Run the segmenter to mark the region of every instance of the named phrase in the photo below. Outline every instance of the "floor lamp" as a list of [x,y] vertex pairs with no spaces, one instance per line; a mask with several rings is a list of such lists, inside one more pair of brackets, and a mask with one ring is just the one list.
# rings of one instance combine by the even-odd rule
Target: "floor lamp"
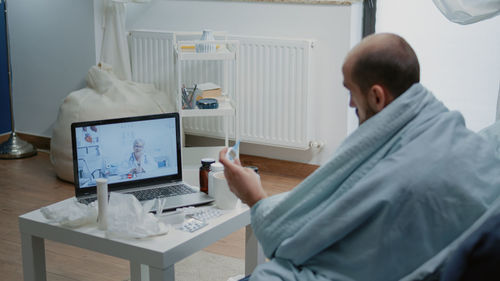
[[9,97],[10,102],[11,124],[11,129],[12,131],[8,140],[1,144],[0,145],[0,159],[15,159],[20,158],[34,156],[37,152],[34,146],[18,137],[15,131],[14,122],[13,106],[12,97],[12,80],[10,54],[10,49],[9,34],[7,18],[7,2],[8,1],[4,0],[4,10],[5,28],[6,42],[8,69],[8,75]]

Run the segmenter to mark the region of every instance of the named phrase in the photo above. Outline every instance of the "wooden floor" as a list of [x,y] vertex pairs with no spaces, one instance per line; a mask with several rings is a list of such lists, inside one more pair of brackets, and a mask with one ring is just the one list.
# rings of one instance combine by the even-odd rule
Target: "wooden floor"
[[[70,197],[74,196],[74,189],[73,184],[62,181],[57,178],[49,159],[49,154],[45,152],[39,152],[35,157],[13,160],[0,160],[0,280],[22,280],[22,265],[20,239],[18,224],[18,216],[25,213]],[[46,240],[45,246],[46,252],[47,280],[126,280],[129,276],[129,265],[128,261]],[[298,184],[306,175],[299,173],[287,174],[270,172],[265,169],[260,172],[263,184],[268,194],[274,194],[289,190]],[[205,250],[214,253],[239,258],[244,258],[244,228],[205,249]],[[250,157],[248,161],[254,165],[256,160]]]

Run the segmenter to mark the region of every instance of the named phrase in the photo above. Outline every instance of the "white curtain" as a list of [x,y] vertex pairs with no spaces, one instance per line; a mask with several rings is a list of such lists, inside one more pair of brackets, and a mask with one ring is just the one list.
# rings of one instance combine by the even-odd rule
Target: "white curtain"
[[[500,0],[433,0],[434,3],[447,19],[453,22],[461,24],[470,24],[496,16],[500,14]],[[500,120],[500,81],[499,83],[499,91],[497,100],[496,121]]]
[[433,0],[434,3],[444,15],[448,19],[453,22],[461,24],[469,24],[493,17],[500,14],[500,0]]
[[129,51],[125,26],[126,14],[126,3],[133,2],[141,3],[151,1],[149,0],[105,0],[105,7],[104,11],[105,15],[104,20],[104,28],[102,45],[101,50],[101,56],[100,61],[112,66],[113,71],[118,78],[122,80],[131,80],[131,68]]

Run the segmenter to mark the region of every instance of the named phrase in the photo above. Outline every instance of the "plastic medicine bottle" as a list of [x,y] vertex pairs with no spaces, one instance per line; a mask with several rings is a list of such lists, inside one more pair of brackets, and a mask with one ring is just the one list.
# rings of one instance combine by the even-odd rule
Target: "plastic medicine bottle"
[[213,174],[220,171],[224,171],[224,166],[219,162],[215,162],[210,165],[210,171],[208,175],[208,195],[212,197],[214,197],[213,178]]
[[210,171],[210,165],[215,162],[215,160],[211,158],[204,158],[200,160],[202,165],[200,168],[199,173],[200,187],[200,191],[208,194],[208,174]]

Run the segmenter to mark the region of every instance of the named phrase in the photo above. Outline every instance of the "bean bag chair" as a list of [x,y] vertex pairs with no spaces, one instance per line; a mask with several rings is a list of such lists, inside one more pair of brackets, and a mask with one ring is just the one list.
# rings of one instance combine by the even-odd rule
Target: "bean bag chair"
[[74,183],[71,141],[71,124],[75,122],[96,120],[171,112],[175,111],[175,101],[165,93],[157,90],[153,85],[120,80],[115,76],[110,66],[103,64],[93,66],[88,72],[86,79],[87,87],[70,93],[64,100],[59,110],[57,119],[54,125],[50,146],[50,159],[59,178]]

